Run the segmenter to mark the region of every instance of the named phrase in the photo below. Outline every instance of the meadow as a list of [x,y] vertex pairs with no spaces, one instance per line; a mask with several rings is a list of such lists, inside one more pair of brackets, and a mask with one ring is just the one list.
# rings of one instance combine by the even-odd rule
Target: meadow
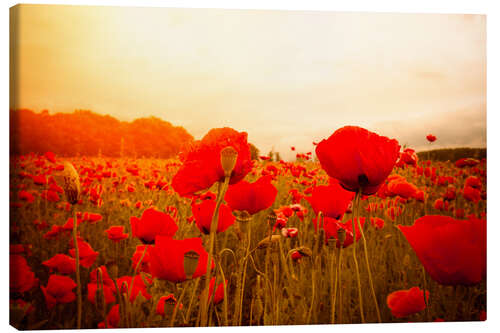
[[[298,152],[294,162],[274,161],[266,156],[251,161],[246,136],[229,130],[206,135],[197,146],[173,159],[90,157],[59,157],[52,153],[10,156],[10,323],[18,329],[196,326],[337,324],[391,322],[454,321],[486,320],[486,159],[465,158],[455,161],[436,161],[418,157],[412,149],[397,149],[393,161],[378,148],[360,155],[360,163],[373,165],[355,179],[343,177],[341,168],[348,172],[355,168],[348,159],[337,161],[324,154],[337,148],[340,152],[358,151],[353,142],[342,146],[325,146],[328,140],[318,144],[315,152]],[[374,176],[383,165],[387,174],[374,185]]]

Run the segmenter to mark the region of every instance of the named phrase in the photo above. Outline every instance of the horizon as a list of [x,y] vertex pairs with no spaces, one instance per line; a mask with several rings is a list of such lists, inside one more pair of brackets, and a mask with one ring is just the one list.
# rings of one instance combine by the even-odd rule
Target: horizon
[[[46,5],[19,5],[11,9],[11,27],[17,34],[11,41],[11,60],[16,65],[11,77],[11,109],[27,108],[37,112],[47,108],[51,114],[82,109],[126,121],[153,116],[184,128],[198,140],[211,129],[226,126],[248,133],[248,140],[264,153],[274,148],[287,160],[295,157],[296,152],[315,151],[312,142],[327,138],[337,129],[346,125],[356,125],[397,140],[416,150],[465,147],[486,148],[486,16],[471,14],[417,14],[214,9],[199,9]],[[425,137],[430,132],[438,137],[430,148]]]

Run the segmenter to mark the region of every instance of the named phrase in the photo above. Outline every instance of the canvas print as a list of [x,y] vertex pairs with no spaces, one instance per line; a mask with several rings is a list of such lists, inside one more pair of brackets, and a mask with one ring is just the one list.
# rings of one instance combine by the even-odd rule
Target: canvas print
[[52,329],[237,326],[486,321],[486,186],[486,16],[477,14],[439,14],[159,8],[41,5],[20,5],[10,8],[10,252],[9,256],[10,324],[21,330]]

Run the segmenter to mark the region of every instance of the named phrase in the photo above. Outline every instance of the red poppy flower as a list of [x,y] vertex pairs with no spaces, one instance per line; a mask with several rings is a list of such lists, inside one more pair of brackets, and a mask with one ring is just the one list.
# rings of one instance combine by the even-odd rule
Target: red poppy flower
[[324,216],[339,220],[342,218],[348,207],[354,197],[354,193],[346,190],[341,186],[339,184],[337,180],[332,180],[328,186],[317,186],[313,188],[311,196],[305,198],[311,205],[315,213],[319,214],[321,211]]
[[477,202],[481,200],[481,191],[469,186],[465,186],[462,193],[463,197],[467,200],[473,202]]
[[415,185],[408,182],[403,178],[398,178],[389,182],[387,186],[387,192],[389,197],[396,196],[396,195],[406,199],[410,198],[415,197],[418,190],[418,189]]
[[203,247],[201,238],[192,238],[180,240],[175,240],[169,237],[161,236],[157,236],[155,245],[151,248],[150,255],[150,266],[152,276],[157,278],[174,282],[181,282],[187,279],[184,269],[184,255],[186,252],[193,251],[200,255],[197,267],[192,277],[195,278],[205,274],[207,268],[208,254]]
[[[153,297],[147,291],[146,287],[147,287],[140,274],[134,276],[133,281],[133,286],[132,283],[132,276],[124,276],[117,279],[117,284],[119,289],[121,293],[130,293],[130,301],[133,302],[140,293],[147,301]],[[150,284],[154,281],[145,277],[146,282]]]
[[45,190],[41,193],[40,197],[50,202],[57,202],[61,199],[60,198],[57,192],[50,190]]
[[416,253],[420,261],[431,277],[439,283],[445,285],[455,285],[459,284],[468,285],[479,283],[486,276],[486,221],[474,219],[468,220],[456,220],[447,216],[425,216],[416,220],[413,226],[398,226]]
[[[166,296],[162,296],[157,303],[156,312],[158,315],[165,316],[165,305],[166,303],[172,306],[172,310],[177,303],[177,299],[173,296],[175,295],[171,294]],[[179,309],[182,309],[183,305],[182,302],[179,306]]]
[[46,185],[47,183],[47,179],[45,175],[35,175],[32,177],[34,184],[39,185]]
[[[213,303],[216,305],[222,302],[224,298],[224,283],[221,282],[217,287],[215,291],[215,295],[213,297]],[[209,300],[212,300],[213,288],[214,290],[215,282],[215,277],[212,277],[212,278],[209,284]],[[226,289],[227,287],[227,281],[228,283],[227,279],[225,282],[226,284]]]
[[29,192],[24,190],[22,190],[18,192],[18,196],[19,200],[23,200],[29,202],[27,203],[32,203],[35,199],[33,195]]
[[[115,304],[111,309],[106,317],[108,325],[107,328],[118,328],[120,321],[120,317],[119,304]],[[98,328],[106,328],[106,323],[103,321],[98,324]]]
[[238,153],[236,164],[231,174],[230,184],[234,184],[240,181],[251,171],[253,164],[251,160],[250,147],[247,141],[247,132],[238,132],[233,129],[225,127],[210,130],[201,140],[193,143],[187,150],[183,151],[180,156],[184,163],[172,180],[172,186],[174,190],[182,196],[194,194],[195,192],[209,188],[217,181],[223,181],[225,176],[221,165],[220,156],[221,149],[231,145]]
[[124,239],[128,238],[128,233],[124,233],[124,226],[112,226],[108,229],[104,231],[108,234],[108,237],[109,239],[115,241],[113,242],[118,242]]
[[300,253],[299,251],[293,251],[291,255],[292,260],[295,262],[299,262],[302,257],[303,257]]
[[435,136],[432,134],[428,134],[426,137],[429,142],[434,142],[436,140],[436,136]]
[[398,162],[396,164],[400,167],[404,167],[402,166],[407,165],[416,166],[418,162],[418,157],[414,149],[409,148],[405,148],[403,152],[400,153],[400,157]]
[[481,180],[477,177],[473,176],[469,176],[466,180],[465,182],[465,186],[468,186],[476,189],[481,190],[482,186]]
[[225,199],[231,210],[246,211],[251,215],[255,214],[260,211],[271,207],[275,200],[277,194],[277,190],[271,182],[272,178],[271,176],[263,176],[253,183],[248,182],[243,180],[236,184],[229,186],[229,187],[225,195]]
[[51,230],[50,230],[43,235],[44,238],[48,240],[57,238],[61,232],[63,230],[61,226],[53,225],[52,226]]
[[44,265],[48,267],[52,270],[55,270],[61,274],[72,274],[75,272],[76,268],[76,260],[67,255],[63,254],[56,254],[55,256],[50,259],[43,262],[41,263]]
[[[423,291],[419,287],[414,287],[408,290],[402,290],[396,291],[392,293],[387,296],[387,304],[390,309],[393,316],[397,318],[402,318],[420,312],[426,308]],[[429,295],[429,291],[426,291],[426,298],[428,301]]]
[[134,216],[130,218],[131,227],[133,236],[138,238],[145,244],[153,244],[156,236],[165,236],[172,237],[177,231],[178,227],[170,215],[156,210],[153,208],[147,208],[142,214],[140,219]]
[[102,220],[102,215],[97,213],[91,213],[85,212],[83,215],[83,220],[86,221],[87,221],[92,224],[97,222],[101,220]]
[[350,191],[357,192],[360,188],[363,194],[367,195],[375,193],[387,177],[391,172],[399,156],[399,152],[400,146],[396,140],[381,136],[359,127],[353,126],[346,126],[337,130],[326,140],[322,140],[316,148],[316,154],[323,168],[329,176],[338,179],[341,185],[346,189]]
[[[196,225],[200,231],[206,234],[209,234],[213,216],[216,204],[216,201],[212,200],[205,200],[199,204],[192,204],[192,211],[196,221]],[[217,227],[217,233],[223,232],[229,228],[230,226],[234,224],[235,218],[230,208],[226,204],[221,204],[219,211],[219,215]]]
[[299,232],[297,228],[282,228],[281,231],[282,236],[286,238],[294,238],[298,236],[298,232]]
[[56,161],[55,154],[53,152],[49,151],[44,154],[46,155],[44,155],[47,160],[53,163],[57,162]]
[[[80,265],[87,268],[91,267],[94,262],[98,256],[99,252],[95,252],[90,245],[90,244],[84,241],[80,240],[78,240],[79,260]],[[75,249],[73,248],[69,250],[69,252],[72,257],[75,257]]]
[[14,254],[10,256],[10,292],[16,292],[23,293],[30,290],[38,284],[38,280],[35,276],[30,267],[29,267],[25,258],[19,255]]
[[76,298],[75,294],[72,290],[78,286],[70,277],[53,274],[49,278],[47,286],[41,286],[42,291],[45,297],[46,303],[49,310],[53,308],[56,304],[61,303],[69,303],[73,302]]

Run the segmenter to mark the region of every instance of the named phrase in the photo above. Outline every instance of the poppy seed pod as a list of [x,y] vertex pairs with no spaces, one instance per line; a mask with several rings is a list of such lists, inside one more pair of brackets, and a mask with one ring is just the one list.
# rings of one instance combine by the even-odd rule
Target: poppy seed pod
[[236,220],[238,224],[238,226],[241,231],[241,232],[246,233],[248,229],[248,224],[250,223],[251,219],[251,215],[246,211],[241,211],[237,214],[235,214],[236,216]]
[[275,224],[277,220],[277,214],[273,211],[272,211],[268,214],[267,219],[267,220],[269,227],[273,227]]
[[343,228],[339,228],[337,231],[337,235],[339,243],[343,246],[344,242],[346,238],[346,230]]
[[200,256],[196,251],[190,250],[184,254],[184,259],[183,264],[184,262],[184,269],[187,279],[191,279],[196,270],[198,265],[198,261]]
[[223,169],[226,177],[230,177],[233,170],[236,164],[237,159],[238,155],[238,151],[234,148],[231,146],[227,146],[221,150],[220,155],[222,169]]
[[64,182],[63,186],[68,202],[73,205],[77,203],[80,192],[80,183],[79,176],[73,165],[69,162],[64,162],[64,169],[63,178]]

